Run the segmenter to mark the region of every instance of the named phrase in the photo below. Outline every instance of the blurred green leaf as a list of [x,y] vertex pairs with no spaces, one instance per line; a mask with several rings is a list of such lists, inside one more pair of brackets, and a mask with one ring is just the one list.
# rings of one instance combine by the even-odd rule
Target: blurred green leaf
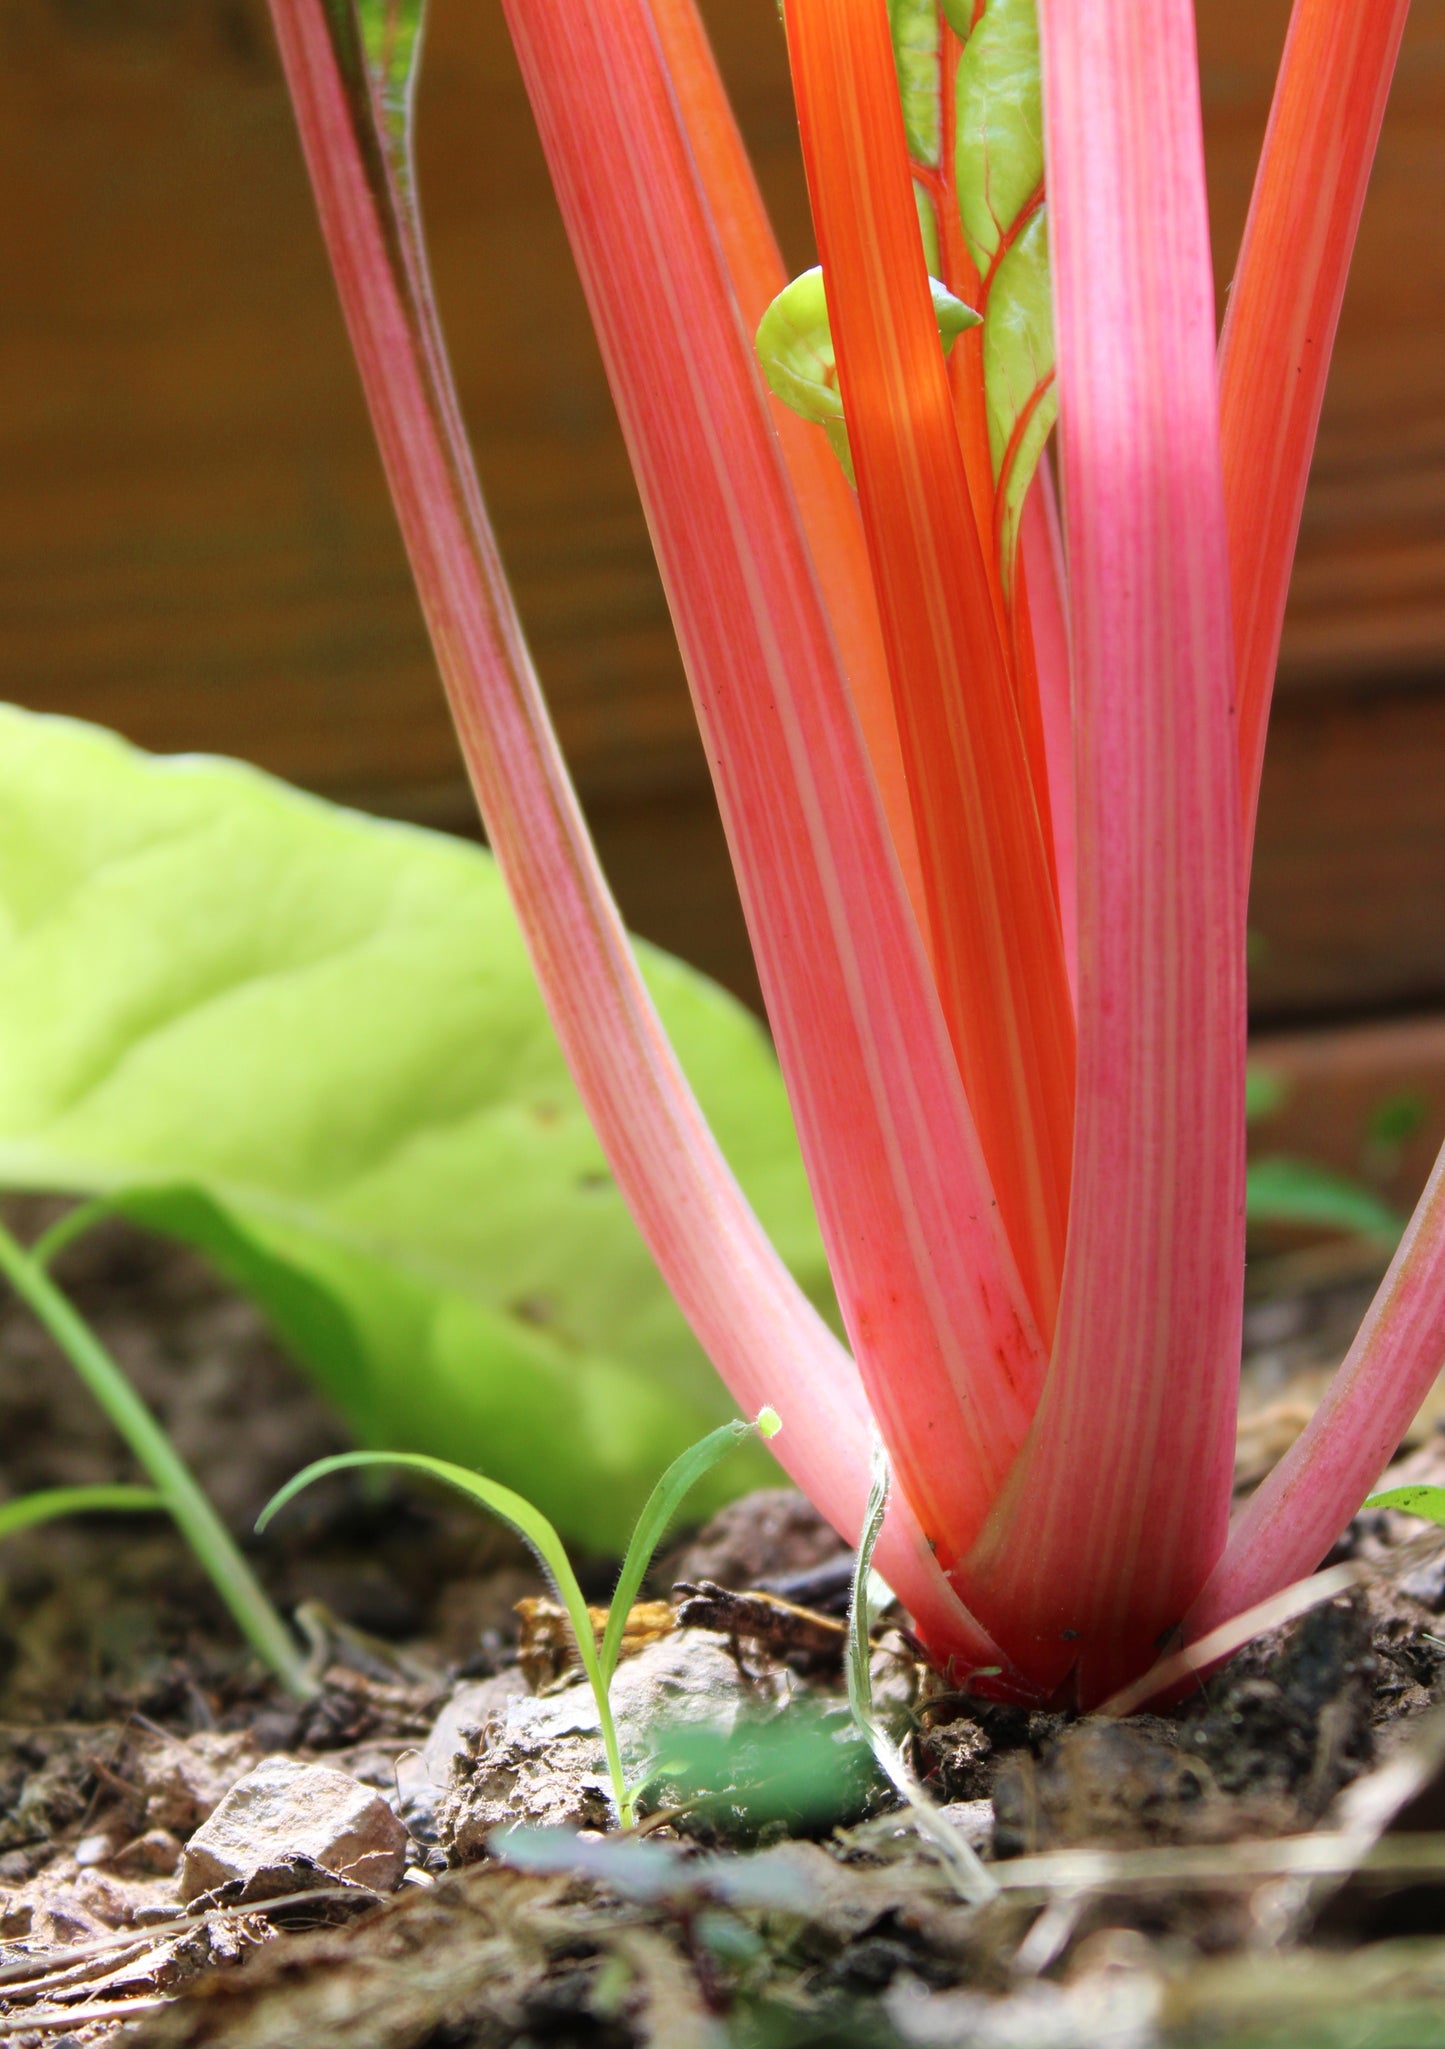
[[[97,728],[0,707],[0,1185],[115,1197],[134,1217],[196,1245],[265,1307],[283,1338],[367,1443],[474,1463],[526,1494],[573,1539],[619,1550],[658,1470],[732,1410],[639,1240],[563,1065],[491,859],[463,842],[335,809],[233,762],[151,759]],[[758,1023],[704,978],[641,948],[646,975],[711,1122],[766,1228],[817,1301],[830,1303],[825,1264],[776,1062]],[[703,1488],[703,1511],[776,1470],[748,1446]]]
[[656,1732],[655,1763],[649,1781],[649,1806],[698,1805],[723,1835],[747,1842],[779,1822],[795,1833],[859,1817],[879,1782],[870,1751],[849,1718],[840,1718],[836,1711],[803,1699],[790,1704],[787,1713],[725,1729],[702,1722],[681,1722]]
[[1393,1147],[1401,1145],[1417,1134],[1425,1124],[1430,1110],[1429,1098],[1421,1090],[1402,1090],[1389,1095],[1374,1109],[1369,1120],[1368,1137],[1372,1144],[1382,1147]]
[[369,72],[382,110],[386,133],[397,158],[397,169],[409,176],[406,150],[413,93],[419,64],[424,11],[423,0],[355,0]]
[[1283,1156],[1268,1156],[1249,1163],[1246,1181],[1246,1215],[1249,1222],[1312,1226],[1395,1241],[1403,1228],[1403,1220],[1371,1190],[1343,1175],[1310,1162]]
[[1413,1483],[1370,1496],[1363,1505],[1367,1508],[1388,1508],[1411,1514],[1445,1527],[1445,1487]]
[[1245,1117],[1248,1124],[1270,1115],[1283,1105],[1288,1096],[1288,1087],[1283,1077],[1276,1072],[1251,1060],[1246,1067]]

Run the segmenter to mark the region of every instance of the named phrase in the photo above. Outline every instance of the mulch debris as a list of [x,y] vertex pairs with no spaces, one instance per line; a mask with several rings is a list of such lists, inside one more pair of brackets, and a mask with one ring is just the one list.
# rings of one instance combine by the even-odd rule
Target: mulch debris
[[[849,1558],[800,1497],[781,1489],[737,1503],[666,1561],[630,1627],[614,1696],[628,1767],[647,1782],[635,1836],[612,1836],[595,1710],[536,1572],[507,1538],[447,1506],[376,1506],[338,1485],[256,1555],[280,1603],[299,1614],[323,1689],[298,1707],[253,1667],[175,1537],[158,1526],[65,1525],[6,1546],[0,1604],[0,2042],[7,2049],[277,2049],[345,2042],[348,2049],[833,2045],[915,2049],[1415,2049],[1445,2043],[1445,1535],[1387,1511],[1361,1514],[1337,1547],[1361,1572],[1352,1590],[1245,1647],[1189,1701],[1124,1720],[1035,1712],[946,1692],[895,1629],[877,1643],[874,1681],[929,1791],[994,1874],[993,1896],[971,1899],[879,1779],[847,1715],[839,1666]],[[332,1448],[335,1427],[283,1366],[258,1323],[185,1255],[117,1230],[87,1248],[75,1292],[112,1338],[239,1529],[301,1456]],[[186,1847],[237,1785],[276,1759],[356,1782],[395,1814],[397,1851],[375,1886],[293,1844],[264,1864],[263,1899],[239,1879],[185,1902]],[[114,1447],[8,1307],[0,1310],[7,1487],[119,1477]],[[1254,1309],[1267,1340],[1240,1443],[1248,1483],[1307,1412],[1301,1333],[1332,1321]],[[1445,1441],[1426,1418],[1394,1477],[1445,1479]],[[275,1389],[286,1427],[248,1430],[255,1388]],[[516,1822],[580,1833],[502,1840]]]

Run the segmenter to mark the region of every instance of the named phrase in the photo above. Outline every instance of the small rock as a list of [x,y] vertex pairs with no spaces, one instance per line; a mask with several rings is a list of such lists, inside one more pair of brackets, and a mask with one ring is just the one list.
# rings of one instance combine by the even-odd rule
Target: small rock
[[151,1828],[116,1852],[112,1860],[115,1868],[122,1871],[164,1876],[175,1873],[183,1851],[179,1839],[169,1831],[161,1828]]
[[259,1762],[260,1753],[249,1732],[199,1732],[183,1740],[158,1731],[138,1739],[126,1774],[145,1797],[145,1819],[148,1829],[160,1829],[184,1839],[214,1811],[228,1791]]
[[182,1862],[180,1888],[184,1900],[239,1882],[248,1898],[275,1897],[296,1885],[296,1862],[304,1861],[338,1877],[384,1892],[395,1889],[406,1866],[406,1830],[382,1797],[339,1771],[279,1756],[266,1759],[238,1782],[189,1842]]
[[660,1568],[670,1579],[697,1582],[706,1578],[728,1589],[744,1590],[764,1579],[793,1574],[846,1553],[847,1547],[801,1493],[787,1487],[755,1491],[729,1504],[707,1523],[694,1539]]
[[995,1822],[993,1802],[991,1797],[951,1802],[940,1807],[939,1816],[958,1832],[970,1848],[980,1855],[987,1855],[992,1849]]
[[110,1861],[114,1845],[109,1835],[101,1833],[85,1835],[75,1845],[73,1854],[76,1864],[83,1868],[101,1865]]
[[[611,1805],[596,1704],[584,1681],[544,1697],[504,1698],[499,1679],[463,1690],[473,1704],[463,1710],[460,1695],[444,1711],[424,1754],[432,1783],[448,1776],[452,1789],[437,1807],[437,1834],[451,1864],[483,1857],[489,1832],[510,1823],[604,1829],[610,1825]],[[705,1723],[726,1739],[744,1723],[763,1718],[798,1688],[794,1675],[784,1670],[758,1674],[744,1685],[725,1638],[708,1631],[685,1629],[658,1640],[618,1668],[610,1695],[625,1763],[634,1772],[654,1756],[661,1732],[682,1722]],[[443,1751],[454,1744],[449,1763]]]

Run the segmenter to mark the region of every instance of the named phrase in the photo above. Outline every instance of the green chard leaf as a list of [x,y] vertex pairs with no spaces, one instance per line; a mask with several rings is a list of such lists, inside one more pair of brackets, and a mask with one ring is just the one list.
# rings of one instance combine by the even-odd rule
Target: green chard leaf
[[[619,1550],[659,1468],[733,1411],[638,1239],[550,1032],[505,893],[489,856],[462,841],[337,810],[233,762],[151,759],[98,729],[0,706],[0,1186],[106,1196],[142,1222],[193,1243],[262,1304],[282,1338],[369,1445],[450,1456],[522,1490],[574,1540]],[[813,1297],[830,1303],[825,1264],[777,1065],[760,1026],[720,990],[665,956],[640,947],[647,978],[713,1126],[770,1234]],[[774,1470],[752,1445],[703,1487],[705,1509]]]
[[[768,307],[759,324],[754,344],[760,369],[773,394],[802,417],[822,425],[849,479],[854,480],[822,271],[817,265],[790,282]],[[934,278],[929,278],[933,309],[943,353],[948,354],[958,334],[979,323],[979,315]]]
[[984,375],[992,464],[999,497],[999,546],[1005,589],[1011,587],[1021,510],[1056,415],[1053,331],[1046,216],[1043,200],[1044,154],[1038,29],[1034,0],[989,0],[975,27],[953,25],[965,39],[955,79],[955,182],[961,224],[970,253],[983,281]]
[[982,17],[967,38],[958,65],[955,88],[956,110],[955,173],[961,224],[976,267],[985,276],[1007,237],[1042,189],[1044,168],[1039,44],[1035,0],[989,0]]
[[1057,415],[1046,208],[1035,209],[1000,261],[994,275],[984,322],[983,357],[991,456],[999,502],[998,524],[1000,556],[1006,588],[1011,584],[1023,504]]
[[942,143],[940,94],[941,30],[936,0],[889,0],[889,17],[908,151],[915,162],[934,168],[940,163]]
[[382,109],[385,125],[394,146],[403,145],[410,125],[412,97],[419,65],[424,11],[423,0],[354,0],[366,59]]

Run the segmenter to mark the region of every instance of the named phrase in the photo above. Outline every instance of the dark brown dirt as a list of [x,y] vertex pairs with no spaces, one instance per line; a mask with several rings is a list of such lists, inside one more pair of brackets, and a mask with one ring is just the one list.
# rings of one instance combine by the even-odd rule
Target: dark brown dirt
[[[453,1872],[418,1822],[410,1881],[387,1903],[331,1899],[173,1920],[179,1846],[233,1777],[270,1750],[323,1758],[388,1791],[455,1686],[513,1666],[517,1598],[540,1591],[524,1553],[461,1511],[397,1500],[378,1508],[344,1483],[317,1497],[257,1562],[280,1605],[322,1604],[325,1691],[304,1709],[282,1699],[241,1648],[184,1549],[160,1523],[76,1522],[6,1546],[0,1626],[0,2045],[69,2049],[348,2044],[349,2049],[488,2049],[494,2044],[977,2044],[979,2049],[1285,2049],[1416,2049],[1445,2042],[1445,1885],[1422,1868],[1393,1883],[1218,1866],[1238,1843],[1285,1859],[1303,1837],[1334,1844],[1354,1793],[1420,1742],[1434,1743],[1389,1843],[1435,1846],[1445,1810],[1432,1716],[1445,1694],[1445,1534],[1377,1512],[1359,1518],[1339,1547],[1367,1573],[1360,1588],[1243,1650],[1194,1698],[1167,1714],[1079,1721],[927,1692],[914,1706],[913,1760],[930,1793],[991,1859],[1053,1859],[986,1905],[968,1905],[881,1787],[800,1842],[774,1821],[752,1830],[746,1857],[701,1812],[651,1820],[649,1844],[674,1858],[641,1898],[628,1865],[598,1876],[529,1875],[488,1860]],[[293,1377],[252,1312],[228,1298],[196,1261],[117,1227],[76,1248],[63,1273],[239,1532],[289,1470],[341,1441],[336,1424]],[[7,1489],[133,1476],[82,1395],[13,1305],[0,1305],[0,1397]],[[740,1504],[666,1561],[667,1577],[771,1594],[827,1614],[839,1601],[839,1546],[796,1495],[781,1490]],[[825,1716],[841,1714],[840,1681],[825,1656],[769,1641],[738,1637],[738,1687],[777,1671]],[[1445,1440],[1428,1439],[1410,1458],[1411,1477],[1445,1475]],[[736,1761],[731,1800],[744,1813],[752,1764]],[[895,1673],[900,1700],[916,1685],[904,1661]],[[1065,1868],[1082,1851],[1106,1862]]]

